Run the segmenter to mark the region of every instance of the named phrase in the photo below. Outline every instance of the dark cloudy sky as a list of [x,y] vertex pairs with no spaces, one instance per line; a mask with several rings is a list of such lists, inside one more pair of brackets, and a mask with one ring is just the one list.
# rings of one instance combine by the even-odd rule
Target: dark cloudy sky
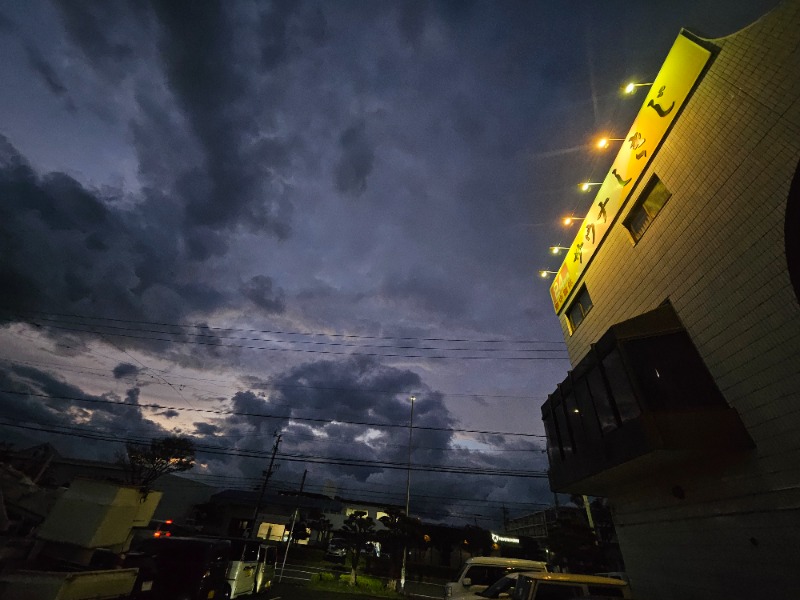
[[570,367],[541,269],[559,266],[546,248],[572,239],[557,217],[592,204],[575,189],[579,181],[603,176],[613,157],[590,149],[594,134],[626,132],[642,99],[621,98],[618,87],[629,78],[651,81],[682,26],[710,38],[732,33],[776,5],[777,0],[565,1],[433,1],[161,2],[0,0],[0,400],[1,435],[17,443],[48,440],[68,454],[106,459],[121,448],[120,442],[176,432],[192,436],[204,452],[196,474],[220,486],[249,487],[264,467],[275,430],[284,434],[275,485],[296,486],[305,467],[311,492],[332,481],[342,495],[403,504],[411,394],[415,398],[411,513],[430,518],[445,516],[490,526],[507,506],[513,517],[549,501],[539,407]]

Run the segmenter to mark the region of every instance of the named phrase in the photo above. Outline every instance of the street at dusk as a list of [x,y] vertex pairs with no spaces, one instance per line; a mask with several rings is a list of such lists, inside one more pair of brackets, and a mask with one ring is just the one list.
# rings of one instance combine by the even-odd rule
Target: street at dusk
[[[797,427],[800,397],[799,204],[800,0],[675,0],[671,2],[490,0],[29,0],[0,0],[0,424],[0,576],[34,570],[101,567],[120,571],[101,597],[157,598],[159,594],[208,598],[265,591],[276,556],[324,574],[312,597],[323,598],[329,562],[373,578],[381,593],[450,598],[475,594],[510,573],[527,573],[495,593],[545,599],[548,586],[572,586],[570,593],[663,600],[761,593],[743,565],[753,564],[784,596],[793,585],[787,569],[798,553],[781,551],[800,530]],[[163,576],[185,567],[186,592]],[[533,562],[473,564],[474,557]],[[401,589],[406,577],[430,590]],[[568,579],[602,573],[615,581]],[[664,573],[687,570],[676,583]]]

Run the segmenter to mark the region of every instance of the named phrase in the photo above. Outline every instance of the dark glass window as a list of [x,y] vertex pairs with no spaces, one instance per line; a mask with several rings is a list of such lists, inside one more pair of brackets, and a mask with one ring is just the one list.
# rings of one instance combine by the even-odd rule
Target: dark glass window
[[576,400],[571,390],[565,390],[563,397],[563,407],[566,414],[570,429],[573,435],[574,447],[576,453],[584,444],[586,437],[579,408],[576,403]]
[[627,359],[636,376],[644,401],[651,410],[678,409],[705,406],[728,406],[713,380],[697,350],[686,332],[682,331],[651,338],[645,338],[625,341],[624,346]]
[[597,596],[605,598],[623,598],[624,594],[622,589],[618,587],[605,586],[591,585],[587,585],[589,596]]
[[572,441],[572,436],[567,424],[563,405],[559,397],[553,404],[552,409],[557,429],[562,450],[565,455],[574,452],[574,447]]
[[624,365],[619,349],[615,348],[602,361],[603,368],[610,387],[613,398],[617,408],[618,413],[622,422],[637,418],[641,413],[638,403],[630,383],[629,377]]
[[543,582],[538,582],[535,599],[538,600],[561,600],[579,597],[583,596],[582,590],[580,586]]
[[533,583],[533,580],[524,576],[520,576],[514,589],[512,596],[512,600],[528,600]]
[[472,585],[477,585],[486,586],[490,585],[511,571],[511,569],[507,567],[497,566],[486,566],[474,565],[466,572],[465,577],[470,579]]
[[599,366],[596,366],[588,372],[586,377],[600,424],[601,430],[604,434],[611,432],[619,426],[619,421],[614,411],[613,402],[608,393],[605,381]]
[[587,290],[586,286],[583,286],[569,307],[566,312],[570,328],[570,333],[574,332],[586,316],[593,306],[592,301]]
[[548,458],[551,463],[557,459],[564,460],[564,455],[563,448],[561,444],[559,433],[553,416],[551,410],[551,402],[547,402],[543,407],[543,419],[547,440],[547,446]]
[[653,176],[649,181],[624,221],[624,225],[629,231],[634,240],[638,242],[655,218],[672,195],[670,192],[657,176]]
[[589,442],[599,441],[601,438],[601,432],[597,412],[592,400],[592,395],[585,377],[581,377],[573,381],[575,399],[586,437]]

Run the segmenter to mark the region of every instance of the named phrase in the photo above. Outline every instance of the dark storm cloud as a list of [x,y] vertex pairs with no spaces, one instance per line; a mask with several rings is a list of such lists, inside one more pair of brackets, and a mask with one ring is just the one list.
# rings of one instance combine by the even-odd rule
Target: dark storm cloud
[[[60,423],[63,417],[61,411],[64,406],[63,402],[27,397],[27,393],[33,391],[39,393],[38,381],[46,374],[40,373],[41,377],[34,377],[33,381],[26,375],[32,371],[18,371],[15,367],[7,368],[3,365],[0,369],[0,417],[14,423],[36,423],[45,426]],[[52,380],[52,376],[46,375],[48,379]]]
[[[14,430],[14,425],[28,426],[27,435],[39,440],[42,434],[56,441],[67,455],[88,458],[111,458],[119,449],[118,444],[96,442],[80,437],[81,433],[110,434],[124,441],[128,437],[150,439],[168,434],[166,430],[155,422],[144,417],[139,402],[140,389],[130,388],[122,399],[113,395],[99,396],[87,393],[78,387],[68,383],[49,373],[30,367],[20,366],[0,367],[0,418]],[[51,427],[55,430],[36,433]],[[56,435],[59,430],[63,435]]]
[[388,275],[379,288],[379,292],[387,301],[396,302],[404,302],[417,309],[433,314],[446,314],[450,318],[457,319],[466,314],[469,304],[469,298],[464,294],[464,290],[450,284],[443,274],[435,274],[429,271],[404,276],[398,275]]
[[155,9],[163,29],[160,47],[169,84],[205,154],[205,169],[192,175],[191,186],[183,188],[188,224],[216,228],[226,228],[239,224],[268,232],[279,238],[285,238],[290,230],[288,216],[291,208],[287,200],[278,194],[265,192],[263,182],[269,170],[253,159],[246,140],[260,138],[253,115],[253,108],[247,102],[252,92],[235,45],[236,36],[230,15],[219,2],[169,2],[154,2]]
[[16,27],[11,19],[0,10],[0,34],[7,33],[13,33],[16,29]]
[[[0,135],[0,308],[7,312],[6,318],[35,321],[40,311],[93,315],[145,321],[180,322],[192,311],[210,312],[237,299],[196,277],[185,277],[188,256],[174,231],[170,232],[171,216],[154,197],[132,209],[124,207],[113,197],[103,197],[99,191],[85,188],[72,178],[59,172],[39,176],[9,142]],[[37,323],[55,335],[81,335],[103,339],[120,331],[113,328],[97,328],[95,321],[64,323],[39,319]],[[152,348],[164,347],[166,337],[181,341],[193,341],[193,336],[171,329],[165,335],[149,335],[129,330],[114,338],[117,343]],[[203,345],[184,346],[185,351],[202,353],[216,343],[214,331],[203,331]]]
[[131,376],[135,376],[139,374],[140,368],[132,364],[128,363],[119,363],[113,370],[113,375],[115,379],[119,379]]
[[51,92],[64,100],[68,109],[74,111],[75,106],[66,87],[51,64],[47,61],[44,58],[36,48],[27,44],[25,48],[29,63],[32,68],[40,77]]
[[159,416],[164,417],[168,419],[172,419],[178,417],[181,413],[175,410],[164,410],[166,411],[161,411],[157,413],[155,413]]
[[283,291],[279,289],[273,289],[273,280],[269,277],[261,275],[254,277],[249,281],[241,286],[240,292],[255,305],[267,313],[282,313],[285,309],[285,295]]
[[220,431],[220,427],[216,425],[210,423],[202,422],[196,422],[192,424],[194,425],[196,434],[200,436],[213,436]]
[[362,121],[347,128],[340,136],[339,143],[341,155],[336,165],[334,174],[336,187],[342,193],[358,196],[364,193],[367,187],[367,179],[372,170],[375,157],[375,151],[367,135],[365,122]]
[[273,69],[286,59],[288,38],[287,31],[288,26],[287,19],[300,3],[285,1],[273,2],[264,12],[261,18],[259,31],[261,35],[261,65],[266,69]]
[[124,12],[119,12],[120,5],[107,2],[72,2],[68,0],[57,0],[56,4],[61,12],[65,28],[71,40],[83,53],[93,66],[102,72],[113,74],[117,80],[125,75],[125,63],[133,59],[134,54],[132,45],[124,41],[113,39],[115,35],[115,27],[119,26]]
[[266,431],[273,432],[278,430],[286,424],[289,418],[280,416],[273,418],[265,415],[280,414],[285,411],[276,411],[264,398],[249,391],[235,393],[231,400],[231,410],[234,414],[227,418],[227,422],[234,425],[246,424],[258,431]]

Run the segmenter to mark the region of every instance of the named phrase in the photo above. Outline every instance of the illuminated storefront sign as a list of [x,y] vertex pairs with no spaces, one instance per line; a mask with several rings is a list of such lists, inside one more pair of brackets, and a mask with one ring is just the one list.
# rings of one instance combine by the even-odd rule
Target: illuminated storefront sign
[[554,278],[550,291],[555,311],[559,313],[587,264],[603,240],[611,224],[630,194],[632,189],[652,158],[654,153],[711,57],[711,52],[681,34],[674,43],[607,175],[599,189],[592,206],[568,251],[564,261]]
[[491,538],[493,543],[518,544],[520,544],[520,539],[512,537],[502,536],[493,532],[492,531]]

